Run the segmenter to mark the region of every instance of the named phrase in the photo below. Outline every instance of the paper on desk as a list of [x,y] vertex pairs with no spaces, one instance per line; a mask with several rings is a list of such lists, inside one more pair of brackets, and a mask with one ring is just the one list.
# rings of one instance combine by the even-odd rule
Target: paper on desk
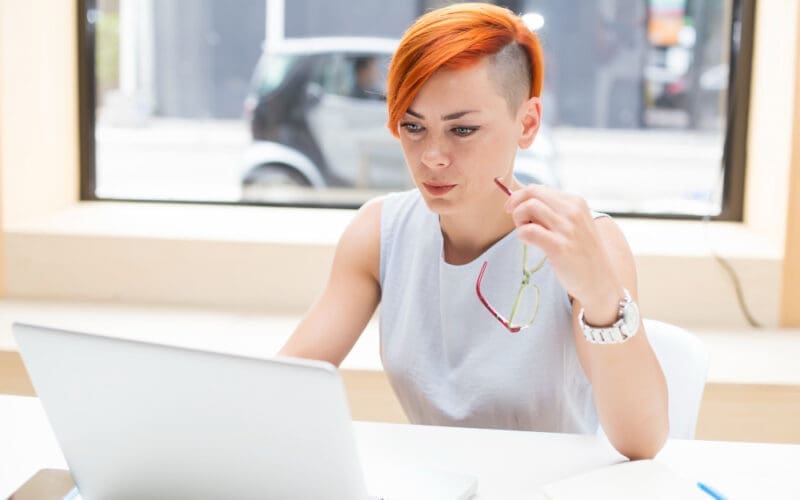
[[470,474],[442,469],[436,469],[420,466],[410,466],[408,467],[394,467],[381,473],[372,471],[365,474],[368,491],[377,497],[389,500],[467,500],[473,497],[477,490],[478,484],[478,478]]
[[710,500],[709,496],[699,489],[697,482],[675,471],[666,465],[653,460],[639,460],[605,467],[545,485],[542,489],[546,500],[581,500],[589,498],[598,499],[637,499],[662,500],[685,499]]

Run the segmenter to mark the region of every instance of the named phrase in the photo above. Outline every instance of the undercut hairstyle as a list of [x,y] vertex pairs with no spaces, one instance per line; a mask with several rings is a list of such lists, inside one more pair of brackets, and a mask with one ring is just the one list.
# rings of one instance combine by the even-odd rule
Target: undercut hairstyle
[[542,50],[538,38],[524,23],[521,18],[505,8],[483,3],[460,3],[434,10],[420,17],[404,34],[390,64],[387,83],[388,128],[393,135],[398,136],[398,124],[420,90],[432,75],[440,69],[456,70],[472,67],[488,56],[490,78],[497,88],[498,94],[505,98],[512,113],[529,97],[541,97],[544,65]]
[[489,76],[501,96],[505,98],[512,116],[516,112],[521,104],[531,96],[531,89],[532,71],[530,58],[524,48],[518,42],[511,42],[494,54],[488,56],[489,66]]

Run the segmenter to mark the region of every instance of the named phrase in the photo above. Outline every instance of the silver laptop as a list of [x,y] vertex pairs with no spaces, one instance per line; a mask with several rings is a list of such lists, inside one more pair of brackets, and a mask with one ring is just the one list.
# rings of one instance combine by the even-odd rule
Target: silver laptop
[[[328,363],[281,358],[259,359],[101,336],[15,323],[13,330],[23,360],[63,452],[83,500],[135,498],[210,499],[274,499],[355,500],[373,498],[396,498],[392,492],[366,492],[344,389],[336,369]],[[469,499],[477,489],[477,480],[470,475],[445,476],[435,489],[442,493],[442,483],[448,491],[440,498]],[[428,497],[423,490],[415,498]]]

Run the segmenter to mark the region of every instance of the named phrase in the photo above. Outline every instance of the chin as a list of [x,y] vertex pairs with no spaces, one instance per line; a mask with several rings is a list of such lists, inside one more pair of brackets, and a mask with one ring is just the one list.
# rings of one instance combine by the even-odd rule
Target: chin
[[454,200],[443,197],[437,197],[429,195],[421,190],[419,190],[425,203],[429,210],[441,216],[453,213],[458,211],[458,202]]

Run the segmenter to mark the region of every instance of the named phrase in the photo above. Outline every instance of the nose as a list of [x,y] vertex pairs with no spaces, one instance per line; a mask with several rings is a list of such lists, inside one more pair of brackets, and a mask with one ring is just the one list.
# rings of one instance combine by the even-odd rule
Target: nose
[[437,138],[432,137],[427,139],[421,157],[421,161],[427,168],[446,168],[450,163],[450,159],[449,152],[442,141]]

